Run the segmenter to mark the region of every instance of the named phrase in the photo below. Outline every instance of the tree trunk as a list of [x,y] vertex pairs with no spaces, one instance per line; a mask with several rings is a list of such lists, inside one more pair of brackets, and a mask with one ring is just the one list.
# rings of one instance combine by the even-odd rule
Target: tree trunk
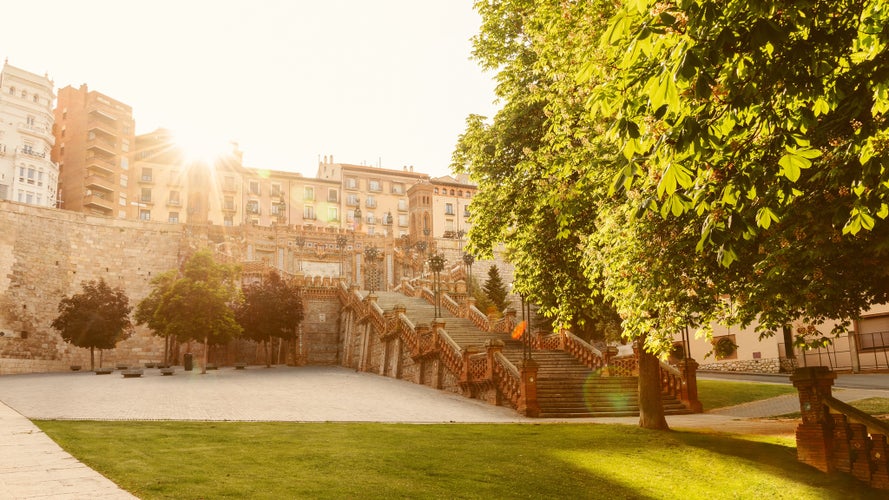
[[208,337],[209,336],[205,335],[204,340],[204,344],[203,361],[201,369],[201,374],[206,374],[207,369],[209,349]]
[[169,361],[169,354],[170,348],[169,350],[170,340],[170,335],[165,335],[164,338],[165,345],[164,346],[163,364],[165,365],[170,362]]
[[94,348],[92,345],[90,348],[90,355],[91,367],[91,371],[94,371],[95,369],[94,352]]
[[659,430],[669,430],[665,417],[660,383],[659,364],[658,358],[644,349],[644,336],[638,340],[640,347],[638,351],[639,383],[640,428]]
[[271,339],[267,338],[264,343],[265,353],[266,367],[269,368],[271,367],[271,358],[270,345]]

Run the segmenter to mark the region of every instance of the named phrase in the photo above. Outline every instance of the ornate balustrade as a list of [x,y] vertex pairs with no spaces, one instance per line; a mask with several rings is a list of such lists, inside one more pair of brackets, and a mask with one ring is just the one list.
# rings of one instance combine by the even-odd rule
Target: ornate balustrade
[[460,305],[448,294],[442,292],[442,302],[449,312],[456,317],[462,317]]
[[607,365],[606,359],[599,350],[584,340],[569,331],[563,331],[564,341],[564,349],[593,371],[598,371],[602,372]]
[[445,367],[457,376],[461,376],[465,371],[462,353],[460,348],[446,332],[443,328],[438,328],[437,333],[440,343],[441,348],[439,352],[442,361]]
[[849,473],[874,488],[889,490],[889,449],[886,437],[889,433],[889,425],[834,398],[831,390],[836,374],[827,367],[796,368],[791,380],[799,393],[802,422],[797,428],[796,433],[798,460],[828,473],[839,471]]
[[532,336],[532,345],[534,349],[553,350],[562,350],[562,338],[560,334],[551,333],[553,334],[539,335]]
[[486,315],[485,315],[478,309],[473,305],[468,308],[467,315],[468,319],[472,321],[475,326],[481,330],[486,331],[490,331],[491,326],[489,321]]
[[522,394],[521,387],[521,376],[517,367],[504,356],[502,352],[497,351],[493,353],[491,366],[493,382],[502,395],[509,401],[512,407],[518,408]]

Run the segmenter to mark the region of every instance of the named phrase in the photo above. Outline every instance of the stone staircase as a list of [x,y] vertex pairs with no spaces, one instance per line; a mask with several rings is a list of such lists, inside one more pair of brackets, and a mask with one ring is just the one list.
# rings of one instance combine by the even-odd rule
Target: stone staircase
[[[639,415],[638,388],[638,377],[602,377],[592,371],[567,352],[554,350],[534,350],[531,357],[538,363],[537,394],[541,418],[573,418]],[[462,348],[475,347],[481,350],[488,340],[499,340],[504,343],[503,354],[517,367],[522,367],[522,343],[512,339],[508,334],[485,332],[477,328],[470,320],[455,317],[443,308],[442,315],[448,335]],[[404,305],[407,315],[414,324],[431,323],[434,318],[434,307],[422,298],[409,297],[393,292],[377,292],[377,302],[384,311],[389,310],[398,304]],[[684,414],[692,412],[674,397],[663,395],[665,414]]]

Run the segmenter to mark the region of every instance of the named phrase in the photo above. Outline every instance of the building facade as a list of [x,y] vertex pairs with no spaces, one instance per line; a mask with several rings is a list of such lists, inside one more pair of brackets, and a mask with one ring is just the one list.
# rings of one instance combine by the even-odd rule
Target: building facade
[[77,88],[68,86],[59,90],[58,102],[54,111],[55,121],[54,131],[55,143],[52,149],[52,159],[59,164],[59,206],[63,209],[118,218],[127,218],[132,212],[135,201],[130,195],[135,180],[131,174],[130,164],[135,143],[135,125],[131,107],[99,92],[91,90],[84,84]]
[[0,200],[8,200],[40,206],[53,207],[57,205],[57,189],[59,174],[58,164],[50,156],[55,140],[52,132],[54,119],[52,109],[54,98],[52,81],[46,76],[41,76],[12,66],[5,62],[0,75]]

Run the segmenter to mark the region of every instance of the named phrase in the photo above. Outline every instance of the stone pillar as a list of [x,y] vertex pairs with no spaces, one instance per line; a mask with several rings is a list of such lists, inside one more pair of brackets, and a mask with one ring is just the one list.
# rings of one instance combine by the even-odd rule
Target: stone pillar
[[824,472],[833,472],[835,468],[831,460],[833,431],[833,421],[823,401],[832,395],[831,388],[836,376],[828,367],[811,367],[797,368],[791,377],[791,381],[798,391],[802,416],[802,422],[796,430],[797,450],[798,460],[814,467]]
[[476,348],[471,346],[462,350],[461,356],[462,360],[462,371],[460,377],[461,384],[464,388],[464,396],[472,398],[472,392],[468,383],[473,381],[472,379],[470,367],[470,357],[478,352]]
[[678,367],[684,378],[681,389],[680,400],[687,404],[692,411],[696,413],[703,413],[702,403],[699,400],[696,379],[696,372],[699,365],[692,357],[679,361]]
[[520,370],[520,388],[521,392],[518,404],[518,412],[528,417],[538,417],[540,412],[539,404],[537,398],[537,382],[538,364],[532,359],[528,359],[524,361]]
[[475,306],[476,301],[474,297],[470,296],[467,296],[464,305],[462,317],[465,318],[469,318],[470,314],[471,308]]

